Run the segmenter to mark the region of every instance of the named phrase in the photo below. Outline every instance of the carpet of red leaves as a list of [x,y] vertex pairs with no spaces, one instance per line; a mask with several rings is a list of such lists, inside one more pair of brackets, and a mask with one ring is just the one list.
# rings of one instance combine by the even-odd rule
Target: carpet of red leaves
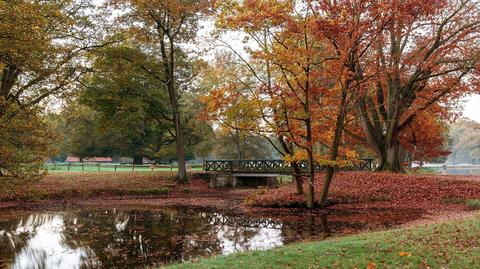
[[[420,212],[431,213],[443,211],[461,211],[467,209],[463,202],[469,199],[480,199],[480,176],[421,175],[359,172],[341,172],[336,174],[331,186],[329,201],[329,209],[358,210],[372,209],[393,210],[410,210]],[[247,198],[246,204],[250,206],[263,207],[303,207],[305,203],[304,195],[295,195],[293,185],[276,189],[263,191]],[[315,185],[317,193],[317,198],[320,191],[323,178],[323,174],[319,174],[316,179]]]
[[[192,177],[187,185],[175,184],[173,173],[159,172],[127,173],[116,173],[102,172],[100,173],[62,173],[50,174],[38,181],[12,185],[8,188],[0,188],[0,209],[18,207],[28,208],[41,207],[50,207],[65,204],[82,204],[86,203],[97,204],[111,204],[116,202],[120,204],[149,204],[158,206],[173,205],[212,206],[231,204],[241,205],[247,193],[236,190],[224,189],[213,189],[208,186],[208,182],[200,178]],[[168,193],[150,193],[161,189],[168,189]]]

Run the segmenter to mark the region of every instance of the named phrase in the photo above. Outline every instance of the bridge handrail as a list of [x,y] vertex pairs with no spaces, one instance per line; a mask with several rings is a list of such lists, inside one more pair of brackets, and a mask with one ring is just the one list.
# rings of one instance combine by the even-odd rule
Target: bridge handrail
[[[281,160],[269,160],[265,159],[255,160],[238,160],[227,159],[223,160],[205,160],[203,163],[203,171],[231,172],[291,172],[291,165],[289,161]],[[353,167],[342,169],[345,170],[372,170],[372,163],[373,159],[367,158],[357,159],[361,162],[353,162]],[[303,172],[308,171],[308,161],[302,161],[298,163],[301,171]],[[327,167],[316,163],[315,167],[316,171],[321,171]]]

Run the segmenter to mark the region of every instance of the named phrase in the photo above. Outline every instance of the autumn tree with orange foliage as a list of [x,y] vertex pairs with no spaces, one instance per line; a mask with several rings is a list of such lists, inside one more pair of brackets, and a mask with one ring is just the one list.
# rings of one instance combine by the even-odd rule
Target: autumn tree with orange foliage
[[[248,48],[249,56],[248,60],[237,54],[251,72],[251,76],[256,78],[257,82],[254,87],[242,80],[239,86],[232,89],[231,84],[218,90],[214,90],[208,99],[216,112],[223,110],[226,116],[225,108],[237,107],[247,98],[253,99],[258,106],[252,106],[250,112],[259,111],[255,114],[265,124],[255,124],[255,120],[248,121],[255,126],[266,127],[279,138],[280,144],[291,143],[283,148],[291,149],[285,158],[295,162],[306,160],[308,164],[307,193],[307,207],[311,208],[315,206],[314,184],[316,163],[328,167],[328,181],[324,187],[320,204],[325,205],[329,186],[335,168],[341,163],[336,160],[340,156],[344,159],[352,158],[355,154],[345,146],[341,147],[342,136],[346,121],[353,90],[350,90],[351,76],[340,60],[346,61],[325,38],[318,36],[317,16],[315,7],[306,2],[301,5],[296,1],[225,1],[220,5],[221,13],[217,22],[224,28],[245,33],[256,42],[257,46]],[[239,88],[245,88],[255,93],[246,98],[239,98],[235,93]],[[255,68],[260,64],[263,68],[263,72],[258,72]],[[340,68],[342,72],[332,72]],[[259,127],[243,126],[254,129]]]
[[451,153],[448,149],[448,126],[446,122],[442,121],[438,118],[438,113],[429,111],[426,111],[418,115],[414,122],[403,131],[400,139],[400,143],[402,146],[402,151],[400,152],[400,156],[408,165],[416,161],[422,163],[426,162],[434,158],[446,156]]
[[[202,100],[204,104],[204,109],[200,116],[203,120],[215,121],[223,132],[229,132],[240,136],[257,135],[262,137],[269,141],[279,154],[283,156],[293,156],[296,150],[293,143],[287,140],[284,133],[275,131],[285,125],[285,121],[278,117],[273,116],[280,108],[280,104],[275,104],[272,99],[265,94],[265,88],[271,88],[273,83],[271,64],[268,60],[253,58],[247,60],[225,42],[220,41],[221,44],[226,46],[233,52],[221,54],[216,61],[209,69],[208,75],[203,78],[211,83],[211,90]],[[290,163],[297,194],[303,194],[303,188],[302,177],[298,161],[291,158]]]
[[275,133],[285,137],[299,149],[293,158],[303,155],[309,164],[307,204],[310,208],[315,203],[313,186],[315,161],[322,160],[329,166],[320,197],[320,205],[324,206],[338,157],[355,156],[353,152],[347,153],[345,132],[348,137],[369,146],[377,153],[380,164],[377,170],[397,172],[403,171],[399,155],[404,152],[416,161],[448,153],[444,149],[444,122],[455,117],[455,101],[466,94],[477,91],[479,50],[478,34],[480,25],[477,1],[447,1],[439,0],[432,4],[416,0],[402,1],[223,1],[220,6],[222,10],[219,21],[223,28],[244,32],[259,44],[256,48],[249,48],[249,60],[263,61],[267,80],[259,82],[255,89],[267,100],[268,114],[274,125],[270,127]]
[[[396,172],[404,171],[400,159],[401,148],[413,151],[413,144],[423,140],[428,148],[428,139],[408,139],[411,134],[410,129],[420,124],[428,117],[431,124],[441,119],[447,120],[455,115],[452,107],[459,98],[469,93],[478,92],[478,75],[480,51],[480,17],[478,1],[456,1],[440,0],[430,1],[408,0],[382,1],[341,1],[319,1],[319,34],[323,35],[325,26],[338,27],[343,30],[330,35],[338,47],[361,55],[350,68],[357,81],[362,82],[367,78],[369,83],[359,83],[359,95],[356,101],[356,113],[364,135],[355,137],[368,144],[377,154],[380,164],[378,170]],[[438,135],[438,128],[423,129],[434,134],[425,134],[425,138]],[[357,43],[348,40],[362,35]],[[360,44],[364,49],[360,51],[353,50]],[[347,42],[342,38],[347,36]]]

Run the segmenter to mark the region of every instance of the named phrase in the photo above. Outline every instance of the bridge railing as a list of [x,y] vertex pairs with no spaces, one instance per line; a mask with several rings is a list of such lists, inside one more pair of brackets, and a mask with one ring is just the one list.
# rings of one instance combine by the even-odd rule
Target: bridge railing
[[[291,173],[291,166],[290,162],[283,160],[205,160],[203,164],[203,171],[230,172],[238,172],[243,173],[247,172],[264,173]],[[361,159],[354,162],[352,167],[345,168],[341,170],[372,170],[372,163],[373,159]],[[306,173],[308,170],[308,161],[302,161],[298,163],[301,171]],[[316,163],[315,168],[316,171],[322,171],[327,167],[317,164]]]

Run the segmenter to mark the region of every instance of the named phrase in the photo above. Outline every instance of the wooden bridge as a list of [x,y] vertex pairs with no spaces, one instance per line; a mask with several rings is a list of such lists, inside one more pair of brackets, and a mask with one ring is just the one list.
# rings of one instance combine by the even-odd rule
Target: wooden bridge
[[[291,174],[292,170],[290,162],[282,160],[206,160],[203,164],[203,170],[209,172],[236,173],[272,174]],[[372,171],[372,163],[373,159],[359,159],[358,161],[354,161],[352,167],[342,168],[342,170],[361,170]],[[308,172],[308,161],[303,161],[299,163],[300,169],[303,174]],[[315,166],[316,171],[323,171],[327,167],[317,164]]]

